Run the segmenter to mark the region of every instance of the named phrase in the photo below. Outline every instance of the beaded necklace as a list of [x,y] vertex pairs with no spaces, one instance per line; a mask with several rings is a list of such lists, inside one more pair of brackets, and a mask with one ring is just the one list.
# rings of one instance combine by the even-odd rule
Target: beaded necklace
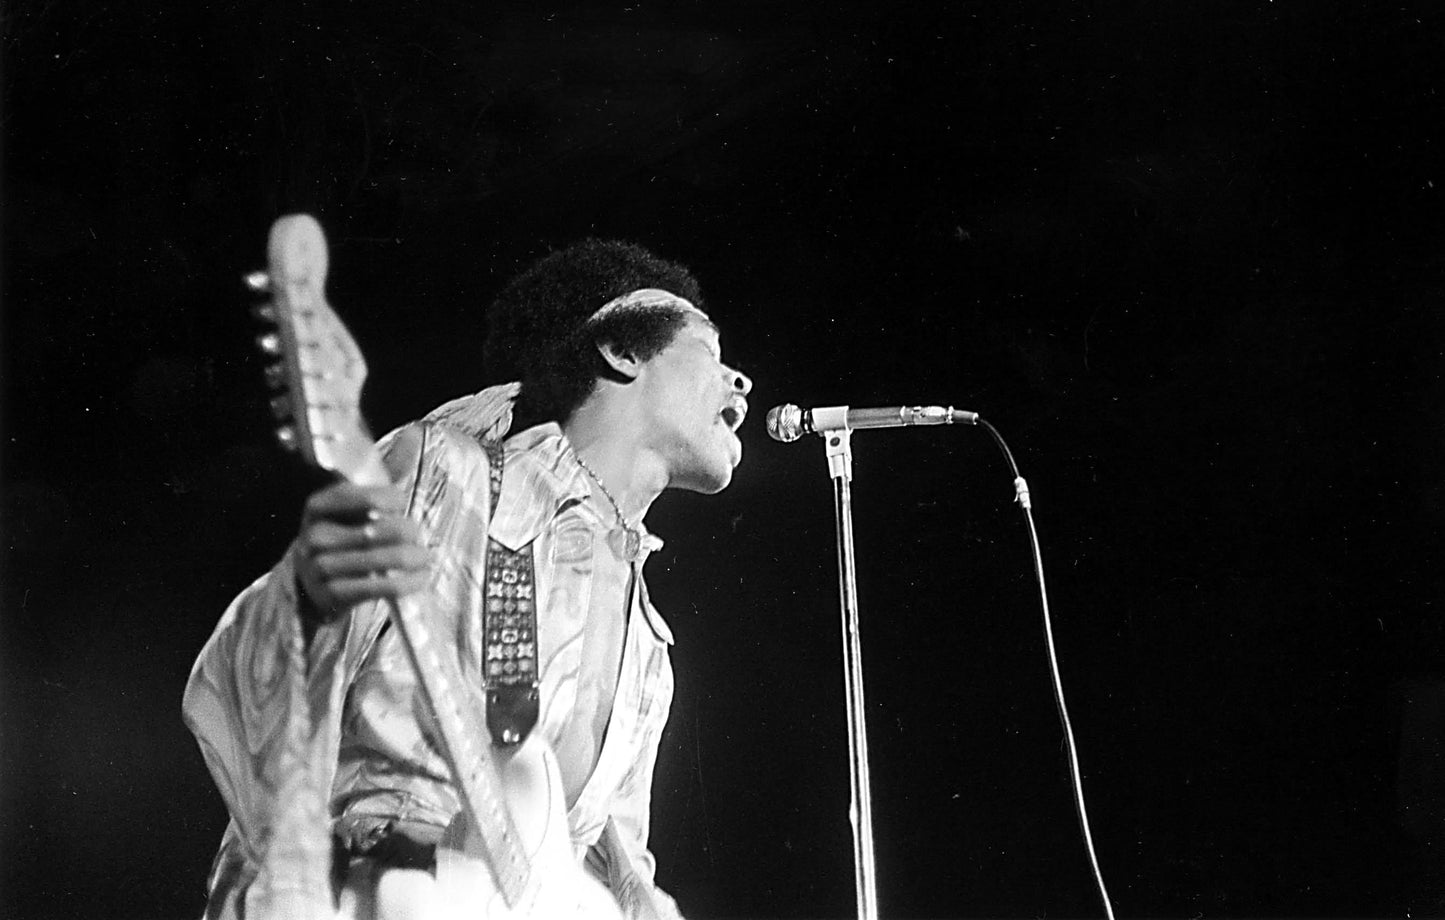
[[574,449],[573,455],[581,467],[597,485],[614,509],[620,526],[625,535],[624,560],[629,563],[635,562],[641,553],[642,535],[639,530],[628,524],[619,503],[599,477]]

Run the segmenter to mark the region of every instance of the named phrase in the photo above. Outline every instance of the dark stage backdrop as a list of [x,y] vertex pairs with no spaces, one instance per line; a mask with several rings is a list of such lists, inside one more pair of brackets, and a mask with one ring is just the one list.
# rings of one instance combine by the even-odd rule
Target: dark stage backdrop
[[[489,379],[478,358],[485,304],[507,277],[548,248],[588,234],[632,238],[696,267],[730,356],[758,382],[735,486],[716,498],[665,496],[649,520],[668,546],[649,566],[655,596],[676,629],[677,700],[658,766],[654,835],[662,881],[696,917],[842,917],[854,910],[831,497],[820,443],[773,444],[760,423],[769,405],[951,403],[983,412],[1007,436],[1032,487],[1100,858],[1122,917],[1400,917],[1445,913],[1445,687],[1440,619],[1445,307],[1445,37],[1438,3],[1011,0],[920,5],[876,1],[581,4],[12,1],[4,10],[3,734],[0,769],[0,916],[196,917],[225,813],[178,713],[188,667],[227,601],[283,551],[311,480],[272,444],[242,272],[261,266],[269,221],[295,209],[317,213],[335,245],[330,294],[371,359],[367,413],[384,430]],[[1026,541],[1006,467],[982,431],[917,429],[856,436],[856,498],[881,905],[893,917],[1098,917],[1071,802]]]

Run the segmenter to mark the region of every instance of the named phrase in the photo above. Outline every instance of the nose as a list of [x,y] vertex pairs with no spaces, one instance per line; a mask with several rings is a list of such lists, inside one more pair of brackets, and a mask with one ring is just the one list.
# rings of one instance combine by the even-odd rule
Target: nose
[[729,382],[732,389],[741,395],[746,396],[751,390],[753,386],[752,380],[746,375],[739,371],[729,369],[730,380]]

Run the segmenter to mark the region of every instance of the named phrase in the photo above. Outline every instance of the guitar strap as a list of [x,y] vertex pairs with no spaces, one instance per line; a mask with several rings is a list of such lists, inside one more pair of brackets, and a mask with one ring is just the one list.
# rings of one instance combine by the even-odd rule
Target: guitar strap
[[[533,542],[513,552],[488,536],[485,565],[485,600],[482,618],[484,657],[482,672],[486,723],[495,745],[507,747],[522,743],[536,724],[539,714],[539,689],[537,623]],[[482,440],[489,462],[490,515],[495,516],[499,501],[505,453],[500,440]]]

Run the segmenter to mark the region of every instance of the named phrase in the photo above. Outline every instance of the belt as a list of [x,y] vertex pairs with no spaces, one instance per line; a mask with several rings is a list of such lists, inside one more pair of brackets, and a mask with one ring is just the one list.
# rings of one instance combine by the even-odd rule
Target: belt
[[333,836],[333,868],[343,876],[353,859],[366,859],[380,868],[420,869],[434,875],[436,870],[436,851],[442,830],[433,826],[416,822],[400,822],[393,820],[373,827],[366,834],[350,837],[338,833]]

